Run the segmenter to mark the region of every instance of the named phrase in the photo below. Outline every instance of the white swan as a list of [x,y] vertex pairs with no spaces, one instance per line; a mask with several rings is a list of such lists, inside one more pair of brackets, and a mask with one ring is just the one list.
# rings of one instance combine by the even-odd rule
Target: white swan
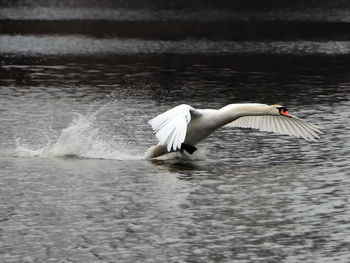
[[287,113],[287,109],[280,105],[272,105],[247,103],[245,104],[230,104],[218,110],[210,109],[196,109],[188,105],[183,104],[175,107],[157,116],[149,121],[159,141],[158,145],[153,146],[148,149],[146,153],[146,158],[155,158],[167,153],[177,151],[185,151],[191,154],[196,150],[195,145],[207,137],[219,128],[226,125],[234,127],[251,128],[282,134],[297,136],[312,141],[318,138],[322,133],[316,126]]

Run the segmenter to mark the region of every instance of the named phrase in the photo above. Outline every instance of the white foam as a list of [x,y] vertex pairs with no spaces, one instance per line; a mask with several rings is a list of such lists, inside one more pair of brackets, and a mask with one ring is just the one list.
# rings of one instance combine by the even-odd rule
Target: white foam
[[111,136],[109,140],[103,139],[100,135],[98,125],[95,124],[95,113],[90,116],[86,116],[77,114],[76,115],[68,126],[64,129],[61,132],[57,139],[53,141],[49,141],[45,146],[36,149],[29,144],[21,142],[21,138],[16,140],[15,156],[20,157],[41,157],[45,158],[60,157],[68,157],[85,158],[102,159],[125,160],[138,160],[143,159],[143,155],[135,153],[128,142],[116,141],[115,137]]

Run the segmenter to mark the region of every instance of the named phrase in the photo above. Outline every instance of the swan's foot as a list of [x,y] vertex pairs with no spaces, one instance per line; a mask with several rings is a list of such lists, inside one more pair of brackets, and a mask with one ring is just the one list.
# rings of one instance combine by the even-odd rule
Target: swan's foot
[[181,146],[181,151],[185,150],[187,152],[190,154],[193,154],[197,149],[197,147],[189,145],[182,143]]

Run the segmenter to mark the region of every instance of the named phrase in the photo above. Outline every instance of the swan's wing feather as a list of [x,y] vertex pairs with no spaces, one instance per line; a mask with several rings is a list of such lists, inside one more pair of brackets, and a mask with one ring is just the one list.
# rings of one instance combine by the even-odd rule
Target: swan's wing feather
[[318,127],[301,119],[294,116],[290,118],[283,116],[278,116],[265,115],[261,116],[247,116],[241,117],[234,121],[226,125],[232,127],[251,128],[258,129],[262,131],[267,131],[276,133],[281,134],[290,135],[303,138],[310,141],[314,141],[320,137],[319,134],[323,133]]
[[197,118],[200,114],[197,110],[192,107],[188,105],[182,104],[171,109],[157,116],[149,121],[149,123],[156,134],[156,136],[159,140],[159,144],[163,145],[167,145],[167,149],[168,151],[180,149],[181,145],[184,141],[186,136],[187,129],[187,125],[191,120],[191,118]]

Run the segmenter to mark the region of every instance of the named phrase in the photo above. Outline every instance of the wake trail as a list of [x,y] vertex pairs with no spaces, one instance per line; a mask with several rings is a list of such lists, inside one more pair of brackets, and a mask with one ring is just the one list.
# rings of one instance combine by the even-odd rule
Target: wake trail
[[25,143],[21,138],[17,138],[14,156],[19,157],[40,157],[44,158],[61,157],[72,157],[79,158],[100,159],[123,160],[141,160],[145,156],[134,149],[132,144],[126,140],[121,139],[111,134],[102,134],[107,131],[96,122],[96,115],[103,110],[99,109],[98,112],[95,112],[88,116],[76,113],[72,121],[62,130],[57,138],[53,140],[49,140],[45,146],[37,148],[29,143]]

